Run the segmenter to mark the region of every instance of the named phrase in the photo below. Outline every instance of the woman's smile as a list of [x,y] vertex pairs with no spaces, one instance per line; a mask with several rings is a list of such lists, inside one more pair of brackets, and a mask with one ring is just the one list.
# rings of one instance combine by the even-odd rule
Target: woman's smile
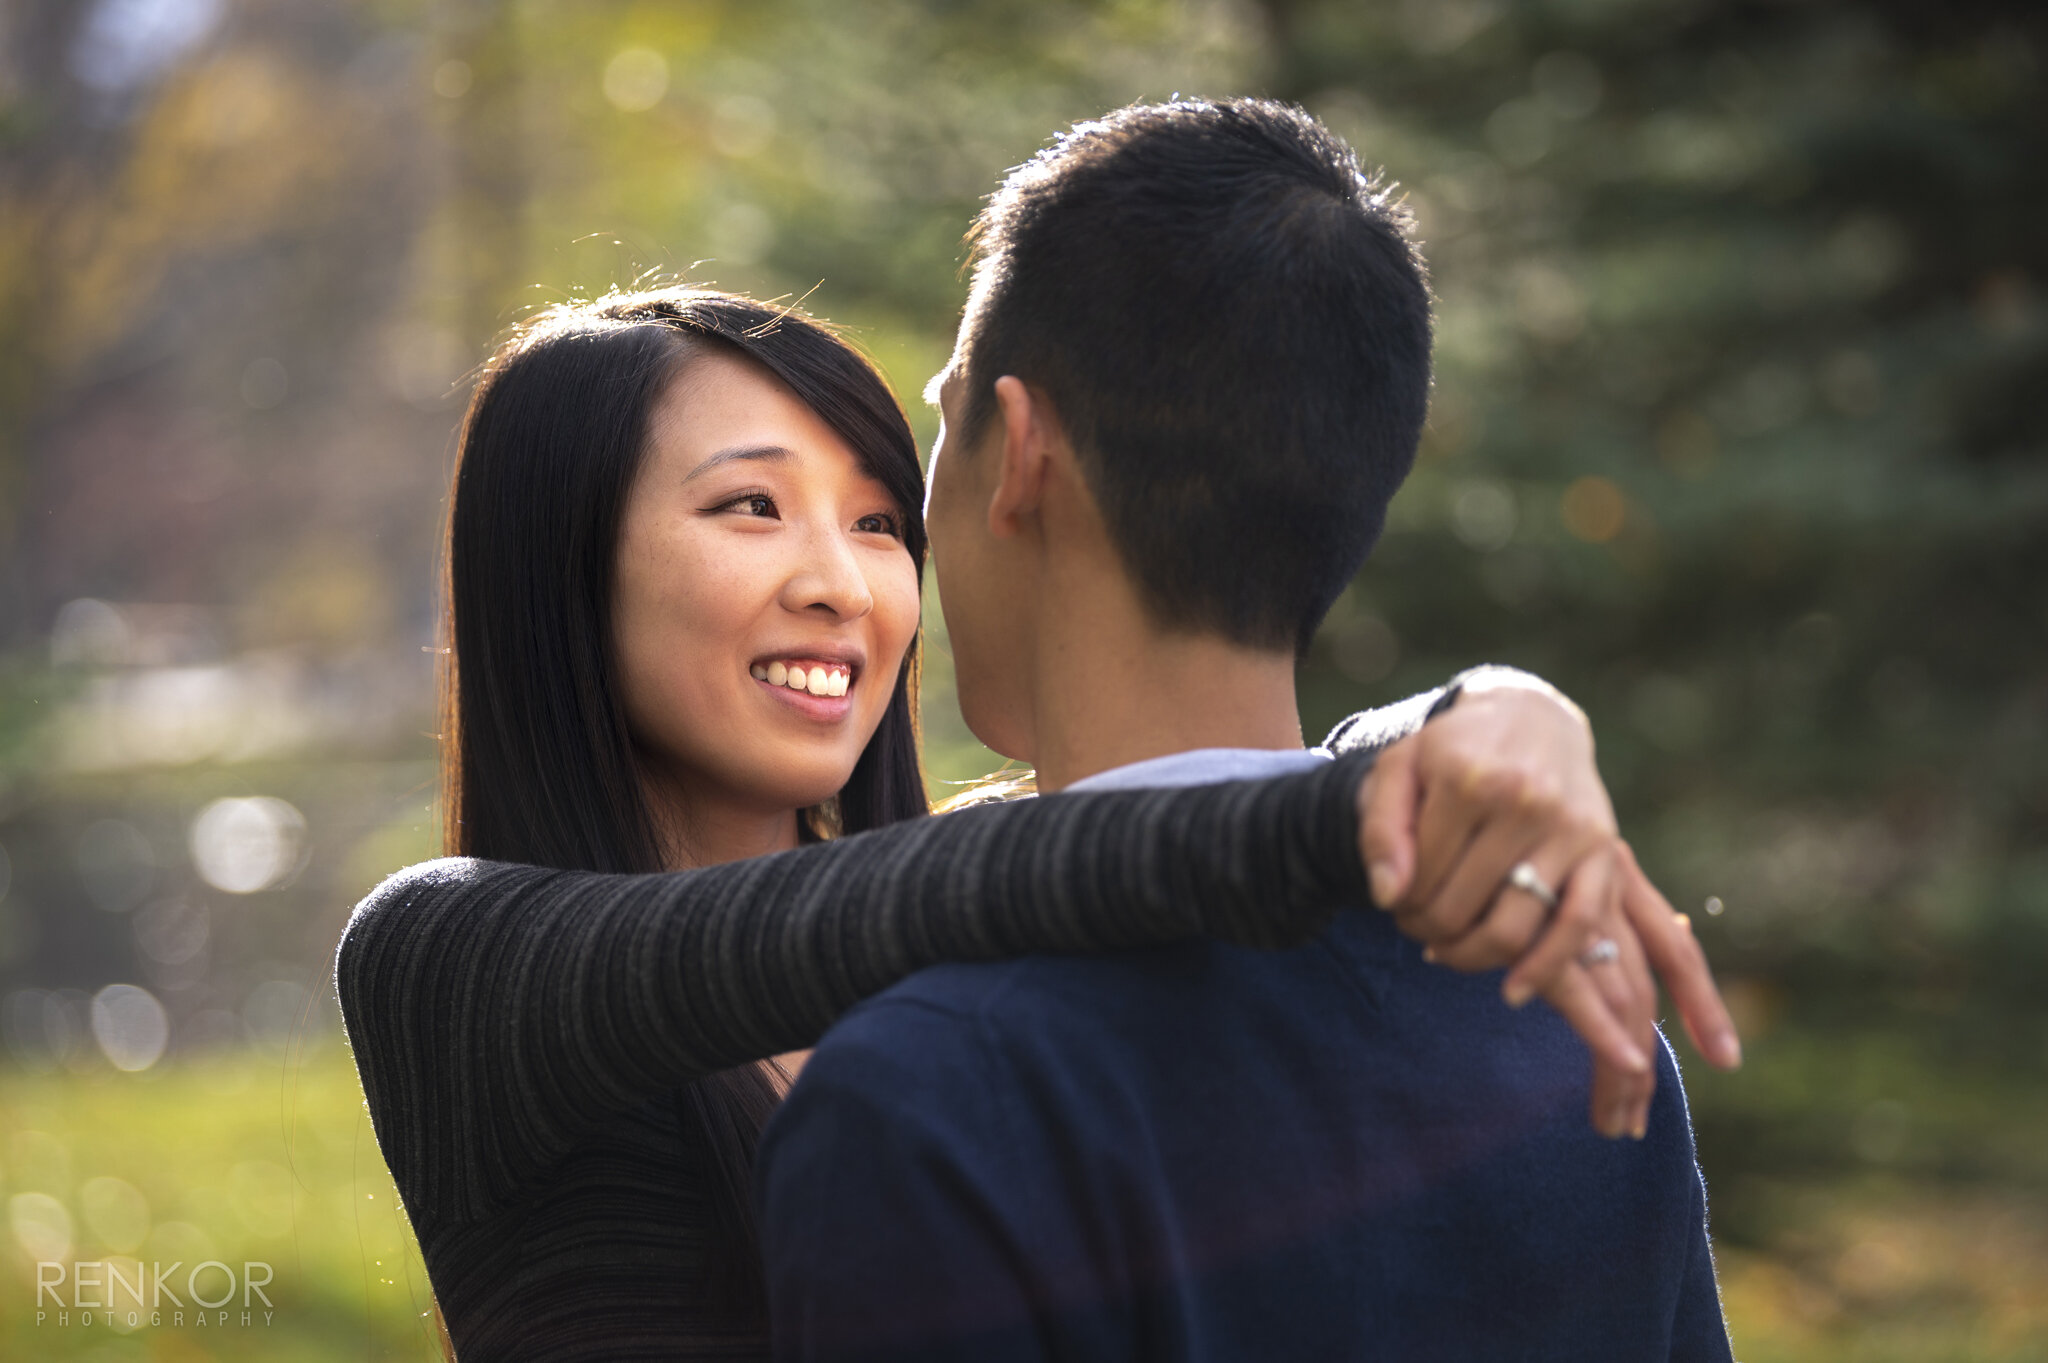
[[790,653],[751,663],[749,674],[774,703],[790,707],[793,712],[815,720],[837,723],[853,713],[854,703],[850,696],[858,677],[859,661],[841,657],[823,657],[807,653]]

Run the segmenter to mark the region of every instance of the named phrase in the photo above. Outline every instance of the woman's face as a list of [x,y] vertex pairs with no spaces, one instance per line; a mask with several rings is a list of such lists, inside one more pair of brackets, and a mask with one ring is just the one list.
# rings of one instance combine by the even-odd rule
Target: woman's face
[[714,801],[765,813],[819,804],[842,788],[885,711],[919,620],[918,573],[902,537],[904,513],[837,434],[770,372],[741,357],[714,352],[693,357],[655,405],[646,456],[625,506],[617,548],[614,635],[628,722],[640,753],[695,806]]

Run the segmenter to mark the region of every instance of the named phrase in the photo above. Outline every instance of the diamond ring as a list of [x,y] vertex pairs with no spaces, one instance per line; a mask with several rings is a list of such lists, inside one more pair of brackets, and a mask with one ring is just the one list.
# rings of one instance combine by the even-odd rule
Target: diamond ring
[[1613,939],[1604,937],[1595,940],[1579,958],[1580,964],[1589,967],[1617,960],[1620,954],[1619,944]]
[[1507,884],[1528,894],[1539,901],[1548,910],[1555,910],[1559,901],[1556,891],[1544,881],[1533,864],[1527,860],[1516,863],[1505,880]]

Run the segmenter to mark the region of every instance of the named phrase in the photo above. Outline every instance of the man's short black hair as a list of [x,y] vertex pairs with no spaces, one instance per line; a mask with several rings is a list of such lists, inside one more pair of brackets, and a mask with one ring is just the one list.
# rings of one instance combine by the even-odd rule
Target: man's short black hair
[[1407,216],[1345,143],[1301,109],[1267,99],[1134,105],[1075,127],[1006,179],[974,226],[975,275],[961,351],[964,433],[972,444],[994,414],[994,379],[1013,374],[1051,397],[1127,566],[1160,625],[1219,633],[1245,646],[1301,650],[1381,533],[1387,504],[1412,464],[1428,401],[1431,310],[1423,262],[1406,234]]

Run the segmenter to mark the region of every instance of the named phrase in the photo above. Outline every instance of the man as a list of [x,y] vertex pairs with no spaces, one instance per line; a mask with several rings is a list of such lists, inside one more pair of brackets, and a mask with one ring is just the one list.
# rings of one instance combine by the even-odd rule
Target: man
[[[1259,954],[1205,941],[1093,959],[1043,958],[925,971],[854,1010],[828,1034],[763,1139],[756,1176],[778,1358],[1534,1359],[1728,1358],[1683,1094],[1660,1038],[1655,1104],[1633,1140],[1607,1141],[1586,1126],[1586,1050],[1550,1008],[1511,1009],[1495,980],[1431,965],[1386,914],[1353,911],[1302,950]],[[1293,687],[1294,659],[1377,538],[1387,503],[1411,464],[1427,400],[1430,322],[1423,272],[1395,211],[1341,142],[1300,111],[1265,101],[1132,107],[1074,131],[1008,179],[978,223],[975,279],[952,362],[937,384],[944,426],[930,479],[928,521],[965,717],[989,747],[1036,764],[1041,792],[1210,782],[1296,770],[1328,758],[1303,749]],[[1585,983],[1622,968],[1605,938],[1567,971]],[[1517,877],[1538,915],[1556,870]]]

